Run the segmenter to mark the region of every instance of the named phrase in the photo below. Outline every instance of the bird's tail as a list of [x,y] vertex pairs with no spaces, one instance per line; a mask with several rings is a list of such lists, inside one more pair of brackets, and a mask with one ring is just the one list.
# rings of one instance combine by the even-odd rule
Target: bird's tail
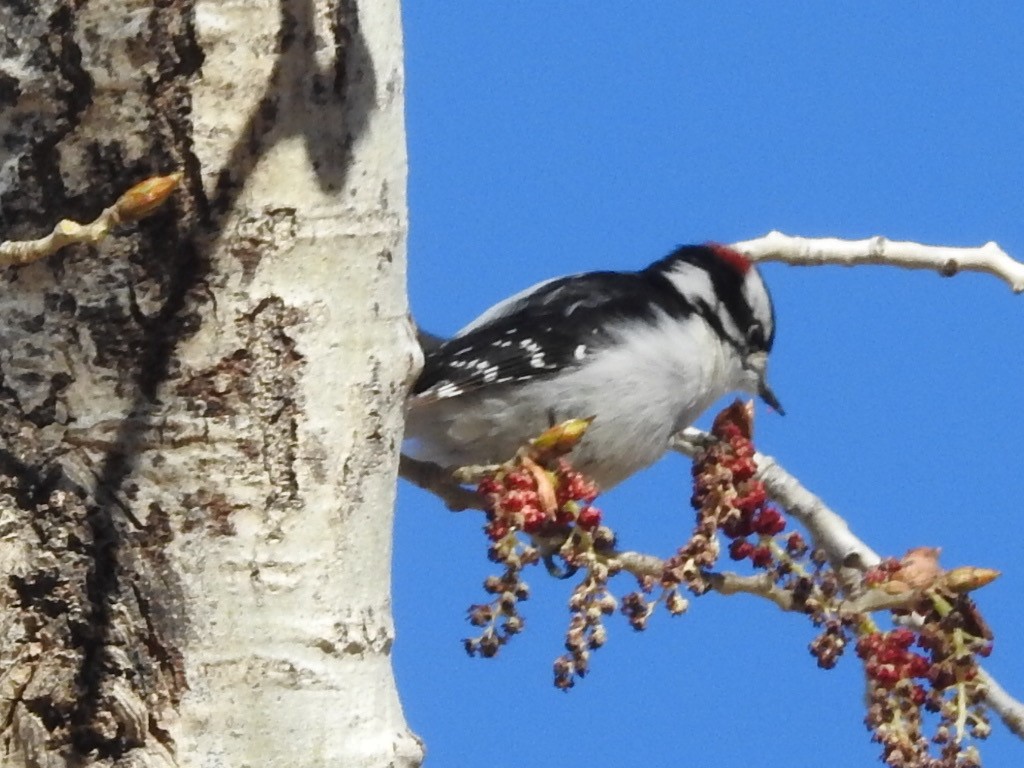
[[418,341],[425,355],[429,355],[443,344],[446,340],[445,338],[428,332],[417,326],[416,331]]

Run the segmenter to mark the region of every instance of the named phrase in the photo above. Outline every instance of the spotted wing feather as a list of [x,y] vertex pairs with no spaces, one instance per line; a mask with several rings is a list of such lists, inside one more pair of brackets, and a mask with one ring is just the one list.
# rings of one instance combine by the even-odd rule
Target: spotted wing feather
[[[454,397],[489,386],[541,377],[578,365],[605,345],[617,324],[650,316],[659,303],[650,299],[664,294],[665,302],[678,304],[678,295],[656,282],[661,278],[648,272],[596,272],[551,280],[488,311],[460,333],[427,355],[424,368],[414,388],[414,395],[420,401]],[[676,307],[662,307],[673,315],[681,308]]]

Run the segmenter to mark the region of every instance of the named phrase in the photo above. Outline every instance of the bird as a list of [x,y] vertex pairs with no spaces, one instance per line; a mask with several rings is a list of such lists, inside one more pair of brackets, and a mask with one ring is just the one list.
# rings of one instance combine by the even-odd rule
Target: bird
[[510,459],[519,448],[551,426],[567,419],[594,419],[568,459],[604,491],[655,462],[668,451],[672,435],[691,424],[718,399],[734,390],[756,394],[777,413],[784,410],[767,382],[767,361],[775,338],[775,314],[770,294],[757,268],[743,254],[724,245],[711,243],[682,246],[638,271],[593,271],[546,280],[498,302],[447,340],[423,332],[424,365],[406,401],[405,454],[447,468],[499,463]]

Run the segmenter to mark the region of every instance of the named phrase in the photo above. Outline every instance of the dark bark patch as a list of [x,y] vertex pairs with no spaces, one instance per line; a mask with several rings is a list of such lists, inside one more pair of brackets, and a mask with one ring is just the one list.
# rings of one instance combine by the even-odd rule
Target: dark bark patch
[[[69,764],[112,765],[151,738],[170,744],[160,713],[174,708],[186,686],[179,651],[182,640],[181,589],[163,551],[173,535],[167,515],[150,507],[143,526],[132,506],[134,465],[152,428],[158,390],[177,364],[173,354],[180,339],[198,330],[207,293],[203,286],[207,264],[196,243],[205,213],[201,187],[192,180],[172,203],[99,251],[73,247],[54,259],[12,273],[19,297],[6,303],[0,338],[6,353],[0,373],[0,523],[7,526],[0,544],[19,566],[0,582],[0,666],[14,683],[0,701],[0,738],[7,748],[63,757]],[[21,44],[35,44],[26,60],[32,76],[34,104],[22,106],[20,83],[0,74],[0,102],[15,104],[0,115],[3,146],[15,159],[15,179],[0,196],[0,229],[6,237],[41,237],[62,217],[88,221],[127,187],[152,173],[186,166],[198,180],[198,164],[192,155],[190,81],[203,61],[194,33],[192,0],[157,0],[145,49],[158,58],[150,88],[126,89],[122,105],[123,133],[139,140],[129,143],[82,123],[97,95],[91,73],[103,65],[85,55],[108,56],[101,38],[80,46],[88,36],[77,0],[49,0],[37,3],[3,3],[3,26],[19,30]],[[114,437],[95,437],[86,450],[59,441],[72,374],[67,361],[79,355],[81,337],[87,339],[96,356],[76,364],[110,383],[131,405]],[[46,312],[26,312],[21,306],[45,306]]]
[[[27,734],[45,735],[47,749],[74,764],[75,755],[92,754],[97,761],[115,757],[140,744],[138,712],[146,712],[147,700],[176,701],[185,687],[180,667],[165,629],[156,627],[155,610],[145,595],[153,593],[150,585],[123,591],[119,577],[106,605],[119,615],[117,633],[106,632],[107,624],[97,620],[95,549],[106,545],[95,540],[94,512],[82,491],[55,490],[29,508],[17,538],[21,546],[17,572],[9,574],[0,591],[0,602],[6,606],[0,618],[5,638],[1,653],[5,674],[22,684],[14,686],[12,695],[0,700],[0,717],[5,741]],[[0,487],[15,493],[0,494],[0,505],[22,507],[27,491],[25,478],[0,471]],[[82,669],[104,670],[87,678]],[[83,709],[82,701],[95,701],[93,709]]]
[[253,350],[257,363],[253,405],[265,427],[262,454],[265,469],[273,490],[267,506],[278,506],[298,502],[298,483],[295,471],[299,406],[298,373],[304,361],[287,329],[301,321],[303,315],[278,297],[268,297],[260,302],[254,310],[239,320],[250,339],[249,348]]
[[0,108],[7,108],[16,104],[21,95],[22,91],[18,79],[0,70]]
[[225,494],[201,488],[198,492],[185,494],[182,500],[182,518],[181,527],[183,532],[188,533],[202,527],[210,534],[216,536],[231,536],[237,533],[231,516],[243,508],[239,505],[231,502]]

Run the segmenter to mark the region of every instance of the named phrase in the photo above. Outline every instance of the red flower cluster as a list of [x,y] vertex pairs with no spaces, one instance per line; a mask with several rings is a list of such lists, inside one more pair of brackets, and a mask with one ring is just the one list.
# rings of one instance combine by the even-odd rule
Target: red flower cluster
[[866,571],[863,576],[863,584],[867,587],[875,587],[890,580],[902,567],[900,561],[894,558],[885,558],[876,566]]
[[[530,594],[522,575],[524,568],[542,561],[553,571],[553,556],[561,556],[572,574],[583,562],[589,575],[577,588],[572,606],[573,615],[566,641],[567,654],[556,663],[556,686],[566,688],[586,673],[590,650],[600,646],[605,638],[601,617],[614,610],[616,602],[607,590],[608,568],[594,561],[594,549],[610,547],[613,534],[601,525],[601,512],[592,504],[599,492],[596,485],[561,456],[578,440],[588,421],[559,424],[519,452],[511,461],[492,468],[476,488],[485,501],[486,521],[484,530],[491,542],[488,558],[506,567],[504,575],[488,577],[484,588],[494,596],[491,602],[472,606],[469,613],[470,623],[483,629],[480,635],[463,641],[468,654],[492,657],[525,625],[517,605]],[[520,532],[528,534],[532,539],[515,535]],[[559,549],[563,542],[570,552]]]
[[515,530],[531,534],[547,533],[553,527],[567,527],[574,524],[587,531],[596,529],[601,524],[601,512],[591,504],[599,493],[596,485],[562,458],[552,472],[527,459],[523,459],[511,469],[503,469],[479,482],[478,491],[486,500],[488,522],[485,526],[485,532],[492,541],[499,541]]
[[[905,628],[898,628],[889,632],[875,632],[862,636],[858,641],[856,647],[857,654],[864,662],[865,670],[869,678],[885,688],[890,689],[902,680],[928,677],[931,667],[930,661],[922,655],[910,650],[916,639],[915,632]],[[912,699],[917,706],[924,704],[925,698],[925,691],[920,685],[916,685],[913,690]]]
[[[765,484],[756,478],[755,450],[750,435],[751,427],[749,413],[738,403],[723,412],[715,422],[712,433],[720,441],[711,446],[695,460],[693,472],[695,480],[692,504],[698,512],[698,530],[711,528],[707,518],[714,518],[714,527],[731,540],[727,549],[732,560],[750,560],[755,567],[767,568],[773,564],[773,552],[767,540],[783,532],[786,527],[786,520],[777,508],[769,504]],[[751,536],[760,537],[757,542],[748,541]]]
[[[991,635],[970,599],[964,595],[941,594],[941,589],[935,589],[915,608],[920,627],[913,629],[903,628],[863,635],[857,642],[857,654],[863,661],[868,680],[868,714],[864,720],[883,749],[882,760],[894,768],[926,766],[940,768],[975,768],[980,765],[977,748],[966,743],[967,738],[984,739],[990,731],[984,705],[984,685],[978,673],[976,656],[985,655],[991,648]],[[938,726],[930,741],[923,733],[925,712],[938,714]],[[901,575],[890,565],[883,565],[881,571]],[[938,746],[939,758],[933,757],[934,745]],[[903,570],[907,570],[908,557],[903,559]]]

